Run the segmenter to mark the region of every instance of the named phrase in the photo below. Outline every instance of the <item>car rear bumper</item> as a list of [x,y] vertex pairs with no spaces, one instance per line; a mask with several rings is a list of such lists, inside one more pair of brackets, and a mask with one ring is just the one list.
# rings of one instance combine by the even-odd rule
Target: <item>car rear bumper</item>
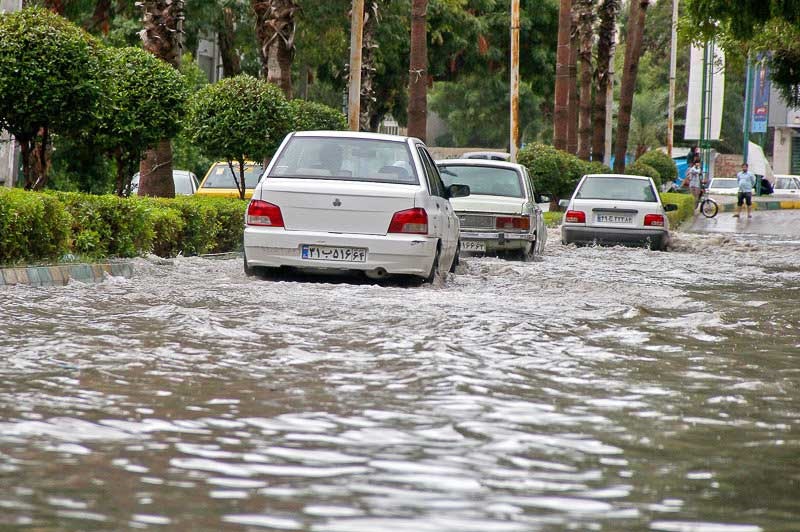
[[535,241],[535,234],[531,233],[513,233],[497,232],[465,231],[461,230],[460,235],[461,241],[472,241],[483,242],[486,246],[487,251],[498,250],[502,250],[523,249],[530,243]]
[[667,243],[669,238],[668,231],[664,229],[632,229],[604,228],[561,225],[562,243],[567,244],[573,243],[580,244],[594,244],[649,245],[660,249]]
[[[435,238],[423,235],[384,235],[338,234],[322,232],[294,231],[264,227],[247,226],[244,231],[244,252],[249,266],[277,267],[283,266],[319,269],[373,271],[381,268],[390,274],[406,274],[424,276],[429,274],[437,250],[437,242]],[[302,245],[312,245],[336,247],[365,248],[367,252],[366,261],[360,262],[304,259],[301,255]]]

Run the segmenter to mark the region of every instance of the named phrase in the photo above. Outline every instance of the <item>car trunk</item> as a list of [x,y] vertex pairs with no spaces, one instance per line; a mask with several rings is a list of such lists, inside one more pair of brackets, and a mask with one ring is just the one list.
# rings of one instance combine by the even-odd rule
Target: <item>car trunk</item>
[[459,217],[461,229],[472,229],[493,230],[496,226],[496,215],[522,215],[524,204],[523,198],[517,198],[475,194],[461,198],[455,198],[450,200],[454,210]]
[[415,185],[408,185],[312,179],[293,179],[267,178],[262,185],[262,199],[280,207],[286,231],[319,231],[323,232],[385,235],[395,212],[413,208],[415,204],[415,195],[419,187]]
[[582,211],[586,214],[586,226],[602,228],[623,228],[635,229],[644,227],[644,217],[648,214],[661,214],[658,204],[653,202],[621,201],[617,202],[585,200],[576,199],[573,203],[573,210]]

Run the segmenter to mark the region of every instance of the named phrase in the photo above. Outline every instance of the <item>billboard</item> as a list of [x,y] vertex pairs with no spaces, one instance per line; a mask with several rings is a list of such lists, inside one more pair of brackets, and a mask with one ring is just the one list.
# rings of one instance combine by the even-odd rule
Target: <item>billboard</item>
[[753,133],[766,133],[767,129],[769,110],[770,83],[768,62],[768,56],[763,53],[759,53],[756,58],[754,69],[754,83],[753,90],[751,126],[750,131]]
[[[724,72],[725,58],[724,53],[718,45],[713,46],[713,60],[709,61],[706,82],[706,119],[710,119],[710,125],[706,124],[709,133],[706,140],[719,140],[721,127],[724,95]],[[685,124],[684,139],[689,140],[696,140],[700,138],[703,91],[703,62],[704,47],[693,46],[691,50],[690,61],[689,86]]]

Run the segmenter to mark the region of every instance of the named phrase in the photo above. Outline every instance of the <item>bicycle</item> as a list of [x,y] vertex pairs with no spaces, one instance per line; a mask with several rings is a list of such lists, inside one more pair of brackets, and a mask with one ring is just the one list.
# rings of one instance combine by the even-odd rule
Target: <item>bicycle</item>
[[701,189],[701,194],[699,198],[699,211],[707,218],[712,218],[716,216],[719,210],[719,204],[709,196],[707,187],[703,186]]

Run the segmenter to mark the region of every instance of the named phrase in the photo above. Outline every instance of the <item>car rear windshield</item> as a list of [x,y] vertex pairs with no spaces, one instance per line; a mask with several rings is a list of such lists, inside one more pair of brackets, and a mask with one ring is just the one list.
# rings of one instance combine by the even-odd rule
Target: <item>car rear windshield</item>
[[737,180],[718,180],[712,179],[710,187],[713,188],[737,188],[738,184]]
[[524,196],[521,177],[515,169],[486,166],[450,165],[445,164],[439,166],[441,177],[447,187],[453,184],[469,185],[471,195],[488,195],[520,198]]
[[[238,189],[230,168],[227,163],[217,163],[212,168],[201,187],[208,189]],[[247,189],[254,189],[258,183],[260,177],[263,171],[262,165],[249,163],[245,167],[245,184]],[[239,174],[239,166],[237,162],[233,164],[238,179]]]
[[577,199],[595,199],[625,201],[656,202],[657,198],[649,180],[630,178],[598,177],[587,177],[578,191],[575,197]]
[[360,138],[318,137],[308,137],[296,136],[291,138],[280,154],[270,172],[268,177],[341,180],[407,184],[419,184],[418,180],[407,144],[403,142]]
[[790,178],[778,178],[776,181],[775,188],[782,189],[793,189],[797,188],[796,182]]

